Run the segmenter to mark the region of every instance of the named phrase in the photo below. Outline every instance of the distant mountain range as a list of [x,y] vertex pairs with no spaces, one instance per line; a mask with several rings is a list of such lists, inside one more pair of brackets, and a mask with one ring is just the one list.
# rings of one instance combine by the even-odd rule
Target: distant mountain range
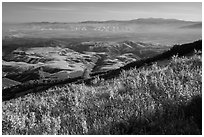
[[77,22],[44,22],[46,21],[40,22],[28,22],[31,24],[66,24],[81,23],[129,23],[127,22],[132,23],[168,23],[166,22],[171,23],[184,22],[197,23],[201,23],[201,21],[189,21],[185,20],[173,19],[155,18],[137,18],[139,19],[127,20],[115,20],[99,21],[90,21],[92,20]]
[[187,21],[174,19],[150,18],[141,18],[137,19],[124,21],[119,20],[99,21],[94,21],[72,22],[32,22],[28,23],[8,24],[3,24],[2,33],[3,39],[24,38],[72,38],[85,39],[89,38],[94,39],[99,38],[103,41],[118,40],[129,40],[155,43],[166,44],[170,45],[178,43],[184,43],[199,39],[202,37],[202,22]]

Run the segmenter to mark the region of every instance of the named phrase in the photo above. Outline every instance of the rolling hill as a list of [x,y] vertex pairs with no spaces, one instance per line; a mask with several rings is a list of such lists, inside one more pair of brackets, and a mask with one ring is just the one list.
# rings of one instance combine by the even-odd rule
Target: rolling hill
[[[91,76],[89,77],[84,79],[83,74],[84,73],[80,73],[83,75],[78,74],[74,77],[68,77],[64,79],[42,79],[35,81],[29,81],[24,84],[8,88],[3,90],[3,100],[5,100],[13,98],[18,92],[22,92],[25,94],[30,92],[34,88],[42,87],[40,88],[44,89],[44,87],[48,88],[55,85],[69,83],[78,83],[76,84],[84,83],[90,85],[95,79],[97,76],[100,80],[101,79],[107,80],[117,78],[123,71],[128,70],[135,68],[145,67],[152,64],[152,63],[161,61],[165,60],[167,61],[172,57],[176,55],[181,56],[188,56],[192,54],[197,50],[198,51],[202,49],[202,40],[199,40],[192,43],[190,43],[179,45],[174,45],[171,49],[153,57],[139,60],[138,61],[134,61],[118,68],[116,68],[112,70],[97,72],[89,74]],[[40,89],[36,90],[38,91],[35,90],[35,92],[40,91]]]
[[[111,42],[95,41],[79,42],[70,43],[65,40],[49,39],[43,40],[39,39],[27,39],[29,40],[21,39],[16,40],[3,43],[3,63],[2,61],[3,68],[3,72],[7,73],[7,78],[9,78],[17,81],[24,82],[31,80],[39,80],[40,78],[39,69],[43,75],[46,73],[46,78],[57,78],[61,79],[63,73],[68,75],[71,77],[75,76],[79,76],[79,74],[82,74],[84,69],[87,68],[92,72],[112,70],[112,69],[116,69],[129,63],[138,60],[146,58],[151,57],[168,49],[168,46],[148,43],[129,41]],[[13,45],[14,42],[17,45]]]

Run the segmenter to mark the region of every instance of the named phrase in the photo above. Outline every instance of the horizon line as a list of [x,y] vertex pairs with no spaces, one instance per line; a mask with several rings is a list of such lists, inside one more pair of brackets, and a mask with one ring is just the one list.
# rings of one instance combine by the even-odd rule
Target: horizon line
[[173,20],[181,21],[192,22],[202,22],[202,20],[186,20],[182,19],[170,18],[164,18],[154,17],[156,18],[152,17],[147,17],[149,18],[138,18],[132,19],[126,20],[128,19],[124,20],[90,20],[74,21],[75,22],[68,21],[66,22],[62,21],[64,22],[60,21],[32,21],[28,22],[30,21],[26,22],[11,22],[7,21],[7,22],[6,21],[2,21],[2,23],[9,23],[13,24],[11,23],[18,23],[16,24],[21,23],[78,23],[93,22],[102,22],[100,23],[104,22],[123,21],[132,21],[140,19],[154,19]]

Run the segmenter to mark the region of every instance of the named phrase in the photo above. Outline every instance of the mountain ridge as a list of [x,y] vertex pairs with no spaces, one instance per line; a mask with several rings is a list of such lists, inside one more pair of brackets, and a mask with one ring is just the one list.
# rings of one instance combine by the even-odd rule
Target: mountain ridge
[[47,21],[31,22],[25,22],[23,23],[28,23],[33,24],[31,23],[38,24],[59,24],[57,23],[61,24],[65,24],[80,23],[115,23],[119,22],[120,23],[131,22],[146,21],[164,21],[179,22],[184,22],[199,23],[203,21],[195,21],[185,20],[170,18],[169,19],[165,18],[154,18],[150,17],[152,18],[141,18],[126,20],[105,20],[103,21],[91,20],[71,22],[51,22]]

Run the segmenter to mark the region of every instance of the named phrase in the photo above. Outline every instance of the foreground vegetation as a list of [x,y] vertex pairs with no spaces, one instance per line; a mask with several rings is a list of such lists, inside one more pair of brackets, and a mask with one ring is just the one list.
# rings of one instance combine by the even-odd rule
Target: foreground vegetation
[[2,133],[5,134],[86,134],[171,134],[201,134],[202,122],[202,64],[202,59],[201,55],[196,55],[191,57],[183,57],[179,58],[174,56],[168,65],[162,66],[155,64],[150,67],[125,71],[117,78],[111,80],[95,79],[90,86],[83,84],[66,84],[62,86],[57,86],[40,93],[34,93],[21,97],[7,101],[2,102]]

